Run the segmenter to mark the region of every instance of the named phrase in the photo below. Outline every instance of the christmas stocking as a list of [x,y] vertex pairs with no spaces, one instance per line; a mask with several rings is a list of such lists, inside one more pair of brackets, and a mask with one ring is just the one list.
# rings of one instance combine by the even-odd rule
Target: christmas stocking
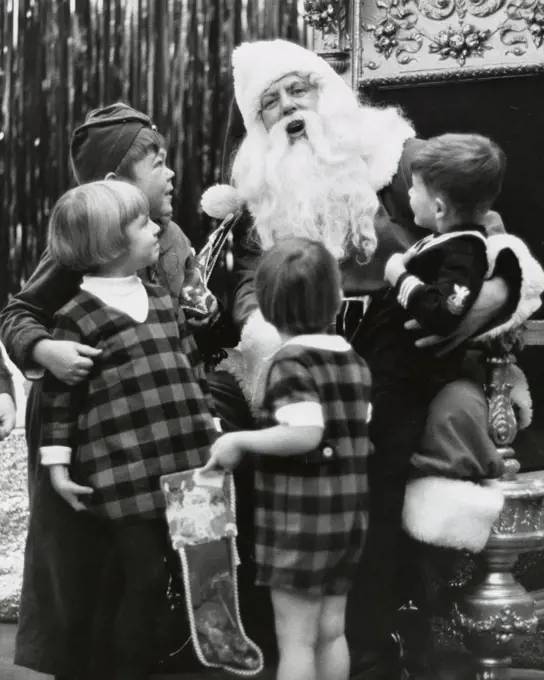
[[261,672],[264,665],[262,652],[246,635],[240,617],[236,570],[238,561],[235,542],[236,531],[234,486],[232,475],[219,472],[200,474],[199,469],[162,476],[161,481],[162,489],[166,499],[166,513],[172,545],[180,556],[185,593],[185,598],[193,645],[200,662],[206,667],[220,667],[229,672],[243,676],[253,676]]

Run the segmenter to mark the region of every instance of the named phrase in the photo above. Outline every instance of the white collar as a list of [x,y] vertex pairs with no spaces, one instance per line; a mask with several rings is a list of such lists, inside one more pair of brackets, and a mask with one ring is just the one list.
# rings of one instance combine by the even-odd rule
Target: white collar
[[419,254],[428,250],[442,245],[446,242],[453,239],[469,236],[473,238],[475,237],[479,239],[485,244],[487,244],[487,237],[480,232],[475,230],[467,230],[465,231],[453,231],[440,234],[438,233],[432,233],[421,239],[411,246],[407,252],[411,254]]
[[110,290],[114,288],[117,295],[127,295],[132,293],[143,285],[141,279],[135,274],[125,277],[108,277],[85,274],[82,281],[82,288],[94,291]]
[[128,277],[104,277],[88,275],[84,275],[80,288],[84,290],[98,298],[105,304],[122,312],[140,323],[144,322],[148,316],[149,302],[147,291],[140,278],[135,274]]
[[352,349],[350,344],[341,336],[322,333],[317,334],[307,334],[295,336],[287,340],[283,346],[294,344],[313,349],[330,350],[328,351],[344,352]]

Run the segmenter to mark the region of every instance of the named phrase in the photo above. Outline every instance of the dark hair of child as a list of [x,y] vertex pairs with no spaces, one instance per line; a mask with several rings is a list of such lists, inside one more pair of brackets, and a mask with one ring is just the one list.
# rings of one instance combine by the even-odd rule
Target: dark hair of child
[[287,238],[280,241],[264,254],[257,269],[255,279],[257,299],[264,318],[282,332],[292,335],[318,333],[326,331],[334,322],[342,300],[340,271],[336,260],[323,244],[306,238]]
[[149,128],[142,128],[137,135],[128,151],[115,171],[116,175],[130,180],[134,180],[133,173],[134,165],[151,153],[157,154],[162,149],[166,148],[166,143],[163,137],[156,130]]
[[448,133],[430,139],[415,153],[411,165],[412,173],[419,176],[426,188],[446,200],[460,217],[470,221],[475,214],[487,212],[500,192],[506,167],[506,157],[502,149],[495,143],[486,137],[475,134]]

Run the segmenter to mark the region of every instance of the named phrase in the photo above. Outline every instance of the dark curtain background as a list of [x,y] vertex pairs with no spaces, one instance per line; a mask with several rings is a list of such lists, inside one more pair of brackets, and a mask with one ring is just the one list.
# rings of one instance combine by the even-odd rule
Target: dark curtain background
[[149,114],[167,139],[170,164],[175,173],[175,219],[197,246],[203,241],[211,225],[198,211],[199,200],[203,190],[220,179],[225,138],[232,97],[230,58],[234,46],[247,39],[283,37],[305,44],[307,33],[297,10],[297,0],[0,0],[0,306],[6,303],[9,294],[17,292],[36,266],[44,246],[48,216],[55,199],[73,183],[68,160],[70,134],[90,110],[122,99]]

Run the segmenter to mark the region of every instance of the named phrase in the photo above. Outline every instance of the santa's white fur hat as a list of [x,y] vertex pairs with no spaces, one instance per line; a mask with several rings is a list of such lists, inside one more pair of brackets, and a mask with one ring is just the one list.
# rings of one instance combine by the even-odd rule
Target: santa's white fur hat
[[337,95],[354,100],[354,95],[351,89],[326,61],[314,52],[294,43],[284,40],[276,39],[243,43],[233,51],[232,59],[235,97],[247,130],[260,121],[261,97],[272,84],[286,75],[295,74],[303,76],[314,75],[319,78],[321,87],[337,91]]
[[480,552],[486,546],[493,525],[499,516],[504,504],[504,495],[499,483],[493,480],[486,480],[482,485],[469,481],[435,477],[424,477],[411,480],[406,487],[403,511],[403,526],[410,535],[423,542],[447,548],[464,549],[474,553]]

